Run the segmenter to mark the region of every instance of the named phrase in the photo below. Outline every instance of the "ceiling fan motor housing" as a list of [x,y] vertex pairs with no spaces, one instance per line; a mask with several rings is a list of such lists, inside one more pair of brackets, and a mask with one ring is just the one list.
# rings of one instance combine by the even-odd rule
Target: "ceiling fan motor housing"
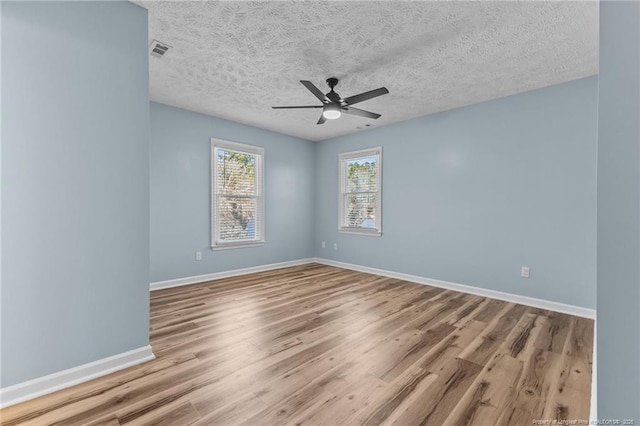
[[326,80],[326,81],[329,87],[330,87],[332,91],[334,87],[338,85],[339,79],[335,77],[331,77]]
[[342,103],[339,94],[334,91],[334,87],[338,84],[338,79],[334,77],[331,77],[326,80],[327,83],[330,88],[330,92],[326,93],[326,97],[332,102],[336,104],[341,105]]

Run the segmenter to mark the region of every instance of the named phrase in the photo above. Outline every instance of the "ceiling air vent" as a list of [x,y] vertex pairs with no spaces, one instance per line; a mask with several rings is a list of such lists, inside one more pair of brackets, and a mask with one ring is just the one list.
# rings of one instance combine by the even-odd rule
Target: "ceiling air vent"
[[171,46],[156,40],[153,40],[150,46],[150,54],[153,56],[161,58],[167,56],[168,51],[171,49]]

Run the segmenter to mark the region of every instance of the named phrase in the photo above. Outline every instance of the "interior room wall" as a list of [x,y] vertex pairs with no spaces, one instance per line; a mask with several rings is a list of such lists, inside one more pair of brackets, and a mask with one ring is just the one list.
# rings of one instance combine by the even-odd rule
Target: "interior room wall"
[[[150,162],[151,184],[151,281],[156,282],[308,258],[313,256],[313,223],[315,219],[313,189],[313,180],[315,176],[314,147],[313,142],[157,103],[151,102],[151,145]],[[265,242],[263,246],[218,250],[211,250],[210,141],[212,137],[257,146],[264,147],[265,221]],[[202,252],[202,261],[196,261],[195,251]]]
[[[321,142],[316,145],[316,213],[315,252],[318,257],[564,303],[587,308],[595,308],[596,192],[597,77],[583,79],[416,119]],[[338,153],[383,146],[382,179],[382,237],[375,237],[338,233]],[[530,279],[520,278],[520,266],[531,267]],[[350,119],[364,123],[364,119],[345,117]]]
[[[0,179],[2,175],[2,119],[1,115],[2,109],[2,3],[0,0]],[[2,306],[2,186],[0,182],[0,310]],[[2,343],[2,327],[0,323],[0,347]],[[2,372],[0,371],[0,389],[2,386]],[[2,366],[1,356],[2,358],[1,346],[0,349],[0,369]],[[2,320],[0,312],[0,322]]]
[[600,53],[598,138],[597,287],[598,417],[602,419],[634,419],[637,425],[640,419],[640,156],[640,2],[601,1],[600,6]]
[[2,2],[2,230],[1,383],[2,388],[148,345],[149,221],[149,128],[147,26],[147,10],[128,2]]

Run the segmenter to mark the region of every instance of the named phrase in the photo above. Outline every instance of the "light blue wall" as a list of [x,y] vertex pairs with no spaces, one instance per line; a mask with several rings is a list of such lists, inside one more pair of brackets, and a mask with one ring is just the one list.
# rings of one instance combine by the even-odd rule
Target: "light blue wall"
[[149,121],[147,43],[147,11],[128,2],[2,2],[2,234],[1,386],[4,387],[136,348],[148,345],[149,219],[148,161]]
[[[590,308],[595,308],[595,247],[597,78],[592,77],[321,142],[317,145],[316,254],[320,257],[560,302]],[[338,153],[376,146],[383,146],[383,237],[372,237],[337,233]],[[522,265],[531,267],[531,279],[519,278]],[[338,251],[333,250],[333,242],[338,242]],[[321,248],[321,241],[327,241],[326,249]]]
[[[151,193],[151,281],[153,282],[312,257],[313,223],[315,218],[313,209],[314,147],[312,142],[157,103],[151,103],[151,147],[150,151]],[[212,251],[210,237],[210,141],[212,137],[264,147],[265,177],[265,246]],[[195,261],[195,251],[202,251],[202,261]]]
[[[1,180],[2,172],[2,116],[1,118],[2,110],[2,37],[2,1],[0,1],[0,309],[2,309],[2,184]],[[1,348],[2,342],[2,316],[0,311],[0,389],[2,386],[2,352]]]
[[602,419],[634,419],[637,425],[640,421],[640,209],[640,2],[600,2],[600,51],[598,161],[597,291],[598,329],[598,416]]

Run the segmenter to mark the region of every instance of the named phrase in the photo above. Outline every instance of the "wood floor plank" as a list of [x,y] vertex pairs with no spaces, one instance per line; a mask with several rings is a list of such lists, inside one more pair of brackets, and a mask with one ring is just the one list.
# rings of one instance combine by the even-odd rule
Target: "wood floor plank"
[[309,411],[301,418],[297,419],[297,424],[304,425],[346,425],[351,424],[347,421],[353,416],[364,406],[369,406],[369,401],[373,394],[383,394],[387,392],[391,385],[373,376],[366,376],[362,379],[354,382],[342,392],[336,394],[322,402],[320,405]]
[[544,310],[375,275],[315,264],[308,264],[152,292],[150,300],[150,342],[157,359],[17,405],[0,410],[1,425],[225,425],[391,425],[507,425],[530,424],[533,419],[558,420],[588,418],[592,367],[593,321]]
[[409,342],[410,344],[398,350],[395,357],[386,360],[381,367],[380,373],[371,373],[390,383],[419,360],[427,352],[450,335],[457,330],[454,326],[445,323],[441,323],[425,331],[421,330],[414,334]]
[[542,332],[547,320],[546,317],[537,315],[530,313],[525,313],[516,324],[505,340],[510,351],[510,355],[514,358],[524,360],[529,359],[529,354],[535,352],[533,351],[538,335]]
[[476,315],[475,320],[487,323],[496,317],[505,306],[507,302],[500,300],[490,300],[488,304]]
[[540,333],[535,344],[536,347],[547,351],[559,354],[563,351],[571,320],[571,317],[567,315],[558,314],[554,314],[548,315],[544,329]]
[[120,422],[115,414],[113,414],[85,424],[85,426],[120,426]]
[[[409,409],[419,402],[422,397],[424,390],[432,386],[437,379],[437,376],[427,373],[425,379],[420,381],[415,389],[405,395],[402,393],[402,389],[392,385],[384,394],[387,398],[380,401],[386,402],[376,410],[372,412],[368,407],[363,410],[364,413],[370,412],[375,416],[364,417],[355,424],[384,425],[391,425],[396,423],[399,417],[404,416]],[[393,398],[395,396],[403,396],[403,399]],[[373,401],[379,402],[381,399]],[[374,403],[374,408],[378,405]],[[423,370],[416,371],[424,372]]]
[[476,319],[479,314],[484,311],[491,302],[491,299],[483,298],[479,298],[479,302],[475,303],[471,302],[469,307],[466,307],[458,316],[459,318],[453,325],[459,328],[463,327],[471,321]]
[[273,406],[240,424],[243,426],[266,425],[273,425],[284,424],[291,425],[300,423],[300,419],[304,418],[308,413],[313,411],[315,407],[322,404],[322,402],[331,398],[331,396],[328,392],[324,392],[319,385],[316,384],[305,387],[302,391],[295,393],[290,397],[283,401],[275,404]]
[[591,386],[592,363],[591,350],[593,346],[593,331],[594,325],[593,321],[573,317],[570,321],[570,327],[561,357],[561,364],[556,373],[556,380],[545,405],[545,413],[549,418],[557,420],[576,419],[587,419],[589,415],[589,406]]
[[149,413],[130,422],[120,424],[126,424],[132,426],[163,426],[186,425],[194,423],[202,417],[189,401],[178,404],[169,404],[161,407]]
[[401,377],[391,386],[384,392],[373,396],[367,405],[357,412],[347,420],[347,424],[358,424],[370,426],[375,425],[379,425],[392,419],[395,413],[399,412],[402,405],[405,400],[411,400],[413,396],[432,386],[439,377],[423,369],[416,368]]
[[473,362],[479,365],[485,365],[518,322],[527,309],[525,306],[508,303],[504,307],[493,320],[487,324],[485,331],[476,339],[461,353],[460,358]]
[[193,423],[194,426],[215,425],[235,425],[244,422],[258,413],[266,409],[267,405],[258,397],[252,392],[250,392],[229,404],[219,407],[214,407],[209,404],[201,404],[195,403],[194,405],[198,411],[203,417]]
[[513,397],[522,373],[523,362],[511,357],[507,346],[503,343],[487,363],[453,409],[443,424],[448,426],[471,425],[496,425],[502,410],[512,406]]
[[556,381],[560,359],[560,355],[540,349],[532,350],[528,358],[524,363],[522,373],[519,381],[513,390],[511,403],[496,407],[500,413],[497,424],[503,425],[531,423],[535,420],[549,419],[550,413],[545,411],[545,403],[553,391],[552,388]]
[[485,330],[486,326],[484,323],[477,321],[471,321],[461,328],[458,328],[430,350],[426,352],[418,363],[419,366],[435,374],[439,373],[451,359],[458,358],[461,353]]
[[457,358],[453,358],[441,369],[432,385],[423,391],[404,411],[392,424],[399,426],[412,424],[438,426],[443,424],[449,416],[451,412],[476,378],[482,367],[469,361]]

